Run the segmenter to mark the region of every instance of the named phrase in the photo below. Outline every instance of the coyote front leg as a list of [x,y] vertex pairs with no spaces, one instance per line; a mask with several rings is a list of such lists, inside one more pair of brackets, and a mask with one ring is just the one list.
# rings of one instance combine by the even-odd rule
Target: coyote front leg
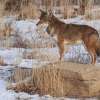
[[58,41],[58,45],[60,57],[59,60],[62,60],[62,58],[64,55],[64,41]]

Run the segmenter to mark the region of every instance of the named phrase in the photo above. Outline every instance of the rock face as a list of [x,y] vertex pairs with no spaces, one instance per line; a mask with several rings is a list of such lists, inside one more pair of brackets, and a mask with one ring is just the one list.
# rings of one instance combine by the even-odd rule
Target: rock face
[[[38,93],[42,95],[46,95],[49,94],[53,96],[61,96],[78,97],[86,97],[99,96],[100,94],[100,68],[96,66],[85,64],[86,65],[73,63],[65,62],[56,62],[58,63],[50,64],[49,65],[39,68],[33,69],[32,76],[30,81],[32,81],[33,85],[32,85],[35,89],[35,91],[30,93]],[[16,85],[19,90],[17,91],[20,91],[20,87],[19,89],[18,87],[18,84]],[[21,88],[21,84],[23,85],[24,83],[21,83],[20,86]],[[24,93],[26,90],[24,91],[23,89]],[[23,82],[25,82],[24,80]],[[29,83],[28,81],[27,83]],[[26,86],[28,86],[27,84]],[[14,88],[15,90],[15,87]]]
[[43,68],[38,69],[34,70],[33,71],[33,79],[35,83],[35,86],[39,89],[41,94],[50,94],[54,96],[70,96],[85,97],[96,96],[100,95],[100,68],[95,67],[97,66],[90,65],[74,64],[76,63],[61,62],[63,63],[59,63],[51,64]]

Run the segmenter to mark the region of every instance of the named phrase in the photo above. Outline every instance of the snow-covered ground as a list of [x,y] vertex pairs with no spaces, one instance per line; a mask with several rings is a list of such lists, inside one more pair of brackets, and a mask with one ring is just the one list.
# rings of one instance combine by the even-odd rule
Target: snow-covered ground
[[[24,42],[28,41],[28,44],[31,45],[35,42],[41,46],[41,48],[11,48],[13,47],[9,48],[1,47],[0,50],[0,58],[2,58],[4,62],[5,65],[1,65],[0,68],[0,100],[78,100],[80,99],[66,98],[62,97],[60,98],[52,97],[48,95],[49,96],[45,96],[41,97],[37,94],[35,95],[30,95],[26,93],[17,93],[11,90],[8,91],[6,88],[8,84],[7,79],[8,78],[10,77],[11,73],[11,72],[16,66],[19,67],[31,68],[34,67],[41,67],[44,65],[49,63],[58,61],[59,56],[58,49],[57,47],[50,48],[48,44],[49,43],[54,44],[55,42],[46,34],[45,30],[45,26],[41,27],[38,29],[36,25],[37,21],[33,20],[28,21],[28,20],[19,21],[15,21],[15,19],[8,18],[3,22],[5,23],[10,21],[11,22],[12,20],[12,26],[14,30],[14,34],[20,35],[18,36],[21,37],[22,41]],[[69,61],[81,63],[89,63],[90,61],[90,57],[82,44],[78,44],[76,45],[70,46],[67,52],[65,52],[64,59],[65,61]],[[80,17],[76,17],[78,18],[63,20],[66,23],[85,24],[89,25],[95,28],[100,32],[100,20],[90,21],[86,21]],[[49,47],[48,48],[44,48],[40,45],[43,45],[46,44],[45,46]],[[91,98],[93,99],[87,99],[90,100],[96,100],[96,98]],[[32,56],[32,58],[30,59],[27,57]],[[34,54],[32,55],[30,53],[30,52]],[[96,62],[99,63],[99,60]],[[40,30],[41,28],[42,32]],[[32,47],[34,46],[29,46]],[[26,55],[26,59],[25,57]]]

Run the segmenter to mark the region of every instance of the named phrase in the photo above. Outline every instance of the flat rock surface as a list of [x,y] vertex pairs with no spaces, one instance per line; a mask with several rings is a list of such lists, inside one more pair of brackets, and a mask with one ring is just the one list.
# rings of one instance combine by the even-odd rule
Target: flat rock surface
[[[86,64],[79,64],[67,62],[56,62],[58,63],[50,64],[48,65],[43,68],[36,69],[36,70],[34,68],[33,75],[33,80],[39,80],[37,81],[36,82],[37,86],[42,94],[50,94],[56,96],[64,96],[85,97],[89,97],[100,96],[100,70],[99,66],[92,65]],[[36,72],[37,72],[41,73],[37,75],[37,74]],[[45,87],[47,88],[44,88]]]
[[89,80],[99,80],[100,78],[100,66],[99,68],[100,65],[95,66],[97,65],[85,64],[79,64],[67,62],[60,62],[62,63],[59,62],[52,65],[55,66],[55,67],[63,70],[67,70],[81,74],[81,75],[83,79],[84,80],[88,81]]

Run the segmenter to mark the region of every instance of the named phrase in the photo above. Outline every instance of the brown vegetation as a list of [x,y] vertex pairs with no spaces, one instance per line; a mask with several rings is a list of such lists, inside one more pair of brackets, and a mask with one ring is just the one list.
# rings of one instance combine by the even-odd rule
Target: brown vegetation
[[0,64],[1,66],[5,65],[4,59],[1,57],[0,58]]
[[36,4],[33,4],[32,0],[3,0],[5,1],[0,1],[0,6],[1,4],[0,9],[0,13],[2,16],[7,15],[15,15],[19,18],[18,19],[33,18],[36,18],[38,13],[37,14],[37,9],[35,5]]
[[[100,11],[98,11],[99,5],[100,5],[100,1],[98,0],[55,0],[57,1],[53,0],[52,1],[48,0],[37,0],[39,1],[35,0],[1,0],[0,3],[0,15],[2,12],[2,15],[17,15],[18,17],[18,19],[27,18],[37,18],[38,14],[37,11],[37,7],[38,9],[41,8],[46,10],[50,9],[54,11],[56,13],[54,14],[62,15],[64,19],[65,18],[76,17],[78,15],[86,15],[86,19],[88,17],[90,19],[94,19],[94,17],[90,18],[92,13],[92,15],[93,17],[94,15],[98,18],[97,16],[99,15]],[[97,8],[96,12],[93,11],[91,10],[96,9]],[[95,12],[93,13],[91,12]]]
[[28,6],[22,6],[20,12],[19,10],[18,20],[21,19],[31,19],[39,17],[38,16],[38,11],[36,6],[31,3],[29,3]]
[[4,24],[3,28],[1,24],[0,31],[0,38],[7,37],[9,37],[13,31],[13,28],[11,26],[12,23],[4,23]]
[[[25,76],[23,80],[18,82],[14,85],[12,85],[8,88],[18,91],[22,91],[27,92],[32,94],[37,93],[39,93],[41,95],[49,95],[47,94],[54,96],[67,96],[85,97],[96,96],[100,95],[100,79],[100,69],[95,67],[92,65],[87,65],[79,64],[64,62],[57,62],[59,63],[50,64],[46,66],[39,68],[34,68],[32,72],[32,76]],[[27,69],[25,72],[27,73]],[[19,77],[20,79],[20,76]],[[26,78],[27,77],[29,78]]]

